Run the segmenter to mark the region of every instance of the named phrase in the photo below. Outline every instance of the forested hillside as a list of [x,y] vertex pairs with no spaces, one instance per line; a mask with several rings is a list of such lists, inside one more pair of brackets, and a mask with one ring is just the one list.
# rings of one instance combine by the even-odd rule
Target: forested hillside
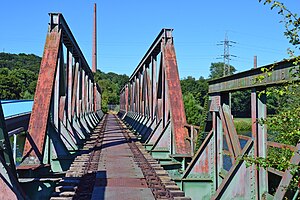
[[119,93],[125,84],[129,79],[129,78],[126,74],[120,75],[112,72],[106,73],[102,72],[98,69],[94,76],[95,79],[100,86],[102,91],[102,107],[103,111],[107,111],[107,105],[118,105],[119,103]]
[[41,60],[41,57],[31,54],[18,54],[0,53],[0,99],[33,99]]
[[[23,54],[25,53],[18,54],[0,53],[0,99],[33,99],[39,71],[41,61],[41,57],[31,54]],[[120,89],[124,86],[129,77],[126,75],[120,75],[111,72],[107,73],[101,72],[99,69],[95,74],[95,79],[101,87],[103,96],[102,105],[104,110],[107,110],[107,104],[119,104],[119,93]]]
[[[41,60],[41,57],[31,54],[18,54],[0,53],[0,99],[33,99]],[[201,115],[205,101],[207,97],[208,87],[207,79],[203,77],[196,79],[191,76],[186,77],[188,78],[184,78],[180,81],[182,89],[183,97],[188,124],[200,125],[201,121]],[[119,104],[119,92],[128,80],[128,76],[124,74],[120,75],[112,72],[106,73],[97,70],[94,76],[96,81],[100,86],[102,90],[102,107],[104,111],[108,110],[107,105],[115,105]],[[235,116],[250,117],[245,115],[245,113],[249,113],[250,97],[249,92],[245,91],[246,92],[239,92],[232,94],[232,112]],[[217,78],[223,76],[223,63],[212,63],[210,67],[210,79]],[[235,72],[235,68],[231,65],[231,73]],[[274,103],[278,99],[273,99]],[[271,104],[276,106],[276,103]]]

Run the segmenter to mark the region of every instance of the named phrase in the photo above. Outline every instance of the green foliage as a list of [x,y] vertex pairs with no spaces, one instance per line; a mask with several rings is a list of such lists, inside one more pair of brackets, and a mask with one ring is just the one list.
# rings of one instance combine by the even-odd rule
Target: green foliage
[[7,69],[1,71],[6,73],[0,73],[0,81],[1,79],[0,88],[0,99],[20,99],[21,97],[22,88],[21,81],[18,77],[12,75],[11,71],[6,68]]
[[[271,132],[276,133],[276,137],[274,141],[290,145],[296,145],[300,140],[300,122],[299,118],[300,114],[300,96],[299,91],[297,92],[288,94],[288,99],[279,109],[279,110],[278,114],[276,114],[268,118],[264,122],[268,127],[270,131]],[[297,90],[299,90],[298,87]]]
[[[281,101],[276,113],[264,120],[259,120],[259,123],[265,124],[268,128],[268,140],[274,141],[278,143],[295,146],[300,140],[300,97],[299,88],[290,86],[284,93],[281,97]],[[297,184],[299,179],[299,166],[290,163],[291,158],[294,154],[294,152],[287,148],[283,148],[269,147],[266,158],[259,157],[255,158],[252,156],[244,156],[243,158],[249,166],[254,164],[258,168],[262,167],[264,168],[271,167],[281,171],[285,171],[289,168],[294,176],[290,185],[289,184],[289,189],[294,190],[297,188]],[[275,91],[280,89],[276,89]]]
[[200,119],[201,113],[203,109],[196,101],[192,93],[187,93],[183,98],[184,103],[185,111],[187,118],[187,123],[197,125],[201,124],[200,123]]
[[200,116],[203,109],[202,107],[203,107],[205,100],[205,96],[207,95],[208,91],[208,84],[206,80],[202,77],[200,77],[197,81],[194,77],[188,76],[188,77],[181,80],[180,81],[183,97],[187,121],[189,124],[198,125],[200,124]]
[[209,110],[208,108],[209,98],[207,94],[205,97],[204,95],[204,103],[201,115],[200,116],[200,121],[198,133],[196,140],[196,146],[194,152],[198,152],[197,151],[200,147],[203,141],[203,136],[206,134],[204,134],[206,126],[206,121],[208,116]]
[[[220,62],[216,63],[211,63],[210,69],[210,73],[209,77],[212,79],[214,79],[218,78],[223,77],[224,73],[224,64],[223,62]],[[235,67],[231,66],[230,67],[230,75],[234,73],[236,71]]]
[[102,108],[103,112],[107,112],[108,110],[108,105],[115,105],[119,104],[119,93],[126,83],[128,81],[129,77],[125,74],[121,75],[111,72],[107,73],[102,72],[98,69],[97,71],[94,75],[95,80],[99,85],[101,89],[102,93]]
[[245,90],[247,91],[237,91],[231,94],[231,109],[232,114],[236,117],[248,117],[249,119],[251,112],[250,113],[251,107],[251,91],[249,90]]
[[41,57],[37,56],[33,54],[26,54],[22,53],[18,54],[0,53],[0,68],[8,68],[9,70],[18,69],[25,69],[35,73],[36,74],[38,74],[40,66],[41,61]]
[[0,99],[33,99],[34,94],[38,75],[41,58],[32,54],[26,55],[28,54],[16,54],[0,53]]
[[242,132],[251,131],[252,127],[252,125],[251,118],[234,118],[234,123],[236,130],[238,133]]

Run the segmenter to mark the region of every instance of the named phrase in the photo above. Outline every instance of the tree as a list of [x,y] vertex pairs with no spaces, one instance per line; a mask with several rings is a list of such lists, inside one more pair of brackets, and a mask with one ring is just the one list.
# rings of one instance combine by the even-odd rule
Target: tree
[[183,97],[184,105],[186,113],[187,122],[194,125],[198,125],[200,124],[201,112],[202,112],[205,99],[206,94],[207,96],[208,90],[208,84],[206,80],[202,77],[201,77],[197,80],[193,77],[192,76],[188,76],[188,77],[181,80],[180,81]]
[[32,54],[18,54],[0,53],[0,77],[1,75],[0,90],[1,94],[0,95],[1,99],[33,99],[38,75],[41,58]]
[[192,93],[187,93],[183,98],[184,103],[185,111],[187,118],[187,123],[195,125],[199,125],[200,123],[201,113],[203,109],[196,101]]
[[[223,77],[224,68],[224,64],[223,62],[219,62],[217,63],[211,63],[210,69],[210,73],[209,78],[214,79],[218,78]],[[236,73],[236,71],[235,67],[234,67],[230,65],[230,75],[234,73],[235,71]]]
[[251,100],[250,96],[251,92],[250,90],[245,90],[247,91],[237,91],[231,94],[231,111],[235,118],[236,117],[240,117],[245,118],[245,117],[249,118],[250,116],[251,104]]
[[96,70],[98,71],[93,75],[95,80],[99,85],[102,91],[102,109],[104,112],[108,111],[108,105],[115,105],[119,104],[119,93],[126,83],[128,81],[129,77],[125,74],[121,75],[111,72],[107,73],[101,72],[100,70]]
[[13,75],[10,73],[6,74],[0,74],[0,81],[1,79],[0,86],[0,99],[5,99],[9,100],[14,99],[20,99],[21,96],[22,86],[21,80],[17,77]]
[[36,85],[38,76],[37,74],[27,69],[18,68],[20,69],[15,69],[10,71],[10,73],[11,75],[20,79],[21,88],[21,92],[20,97],[23,99],[29,99],[31,96],[31,99],[33,99]]

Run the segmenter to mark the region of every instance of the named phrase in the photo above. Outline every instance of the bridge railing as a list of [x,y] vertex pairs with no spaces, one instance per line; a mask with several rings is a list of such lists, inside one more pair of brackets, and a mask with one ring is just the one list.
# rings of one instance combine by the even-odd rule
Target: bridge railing
[[172,34],[173,29],[162,29],[130,77],[128,82],[120,92],[120,117],[124,119],[139,135],[144,144],[153,156],[167,163],[172,155],[177,155],[180,162],[186,158],[191,156],[191,142],[186,124],[186,119],[182,97],[177,63],[175,49]]
[[[101,119],[103,115],[101,108],[101,89],[95,81],[92,73],[73,35],[62,14],[58,13],[50,13],[50,21],[49,25],[34,98],[32,112],[25,115],[18,116],[14,116],[4,119],[2,107],[0,102],[0,199],[44,199],[52,189],[48,190],[55,185],[55,180],[51,179],[59,174],[62,175],[68,170],[78,151],[83,145],[83,143],[90,135],[92,131]],[[14,139],[21,132],[27,130],[25,143],[22,160],[19,166],[15,167],[16,149],[16,142],[14,142],[14,153],[12,150],[10,142],[10,137],[14,136]],[[28,190],[31,192],[23,192],[29,188],[38,188],[40,189]],[[30,115],[29,125],[27,123]],[[44,177],[43,181],[40,177]]]
[[[2,107],[5,120],[6,128],[9,137],[12,144],[13,157],[16,165],[21,160],[20,155],[23,151],[23,145],[25,135],[28,128],[29,121],[33,103],[33,100],[1,100]],[[18,161],[17,159],[18,156]]]
[[88,137],[93,129],[99,121],[103,114],[101,110],[101,92],[100,88],[94,80],[92,72],[62,14],[58,13],[50,13],[50,19],[47,36],[43,55],[35,94],[33,107],[30,119],[27,137],[24,149],[22,162],[18,169],[26,174],[29,166],[29,168],[45,166],[50,166],[52,172],[57,172],[66,170],[72,159],[72,155],[80,148],[84,139]]

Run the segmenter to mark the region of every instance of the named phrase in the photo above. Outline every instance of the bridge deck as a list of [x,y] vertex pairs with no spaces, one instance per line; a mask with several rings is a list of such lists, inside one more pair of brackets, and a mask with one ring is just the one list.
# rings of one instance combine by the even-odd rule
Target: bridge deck
[[96,128],[91,136],[86,142],[83,148],[71,165],[70,169],[66,172],[66,176],[59,182],[50,200],[74,199],[78,200],[83,199],[131,199],[137,200],[166,199],[189,200],[170,177],[160,164],[146,151],[141,143],[137,140],[135,135],[114,115],[108,113]]
[[100,158],[98,166],[98,170],[96,174],[96,179],[94,188],[92,196],[92,199],[145,199],[149,200],[154,199],[151,191],[148,187],[144,176],[140,168],[134,158],[134,156],[129,146],[127,141],[124,136],[121,128],[118,123],[117,119],[113,115],[109,114],[107,118],[105,129],[103,133],[103,138]]

